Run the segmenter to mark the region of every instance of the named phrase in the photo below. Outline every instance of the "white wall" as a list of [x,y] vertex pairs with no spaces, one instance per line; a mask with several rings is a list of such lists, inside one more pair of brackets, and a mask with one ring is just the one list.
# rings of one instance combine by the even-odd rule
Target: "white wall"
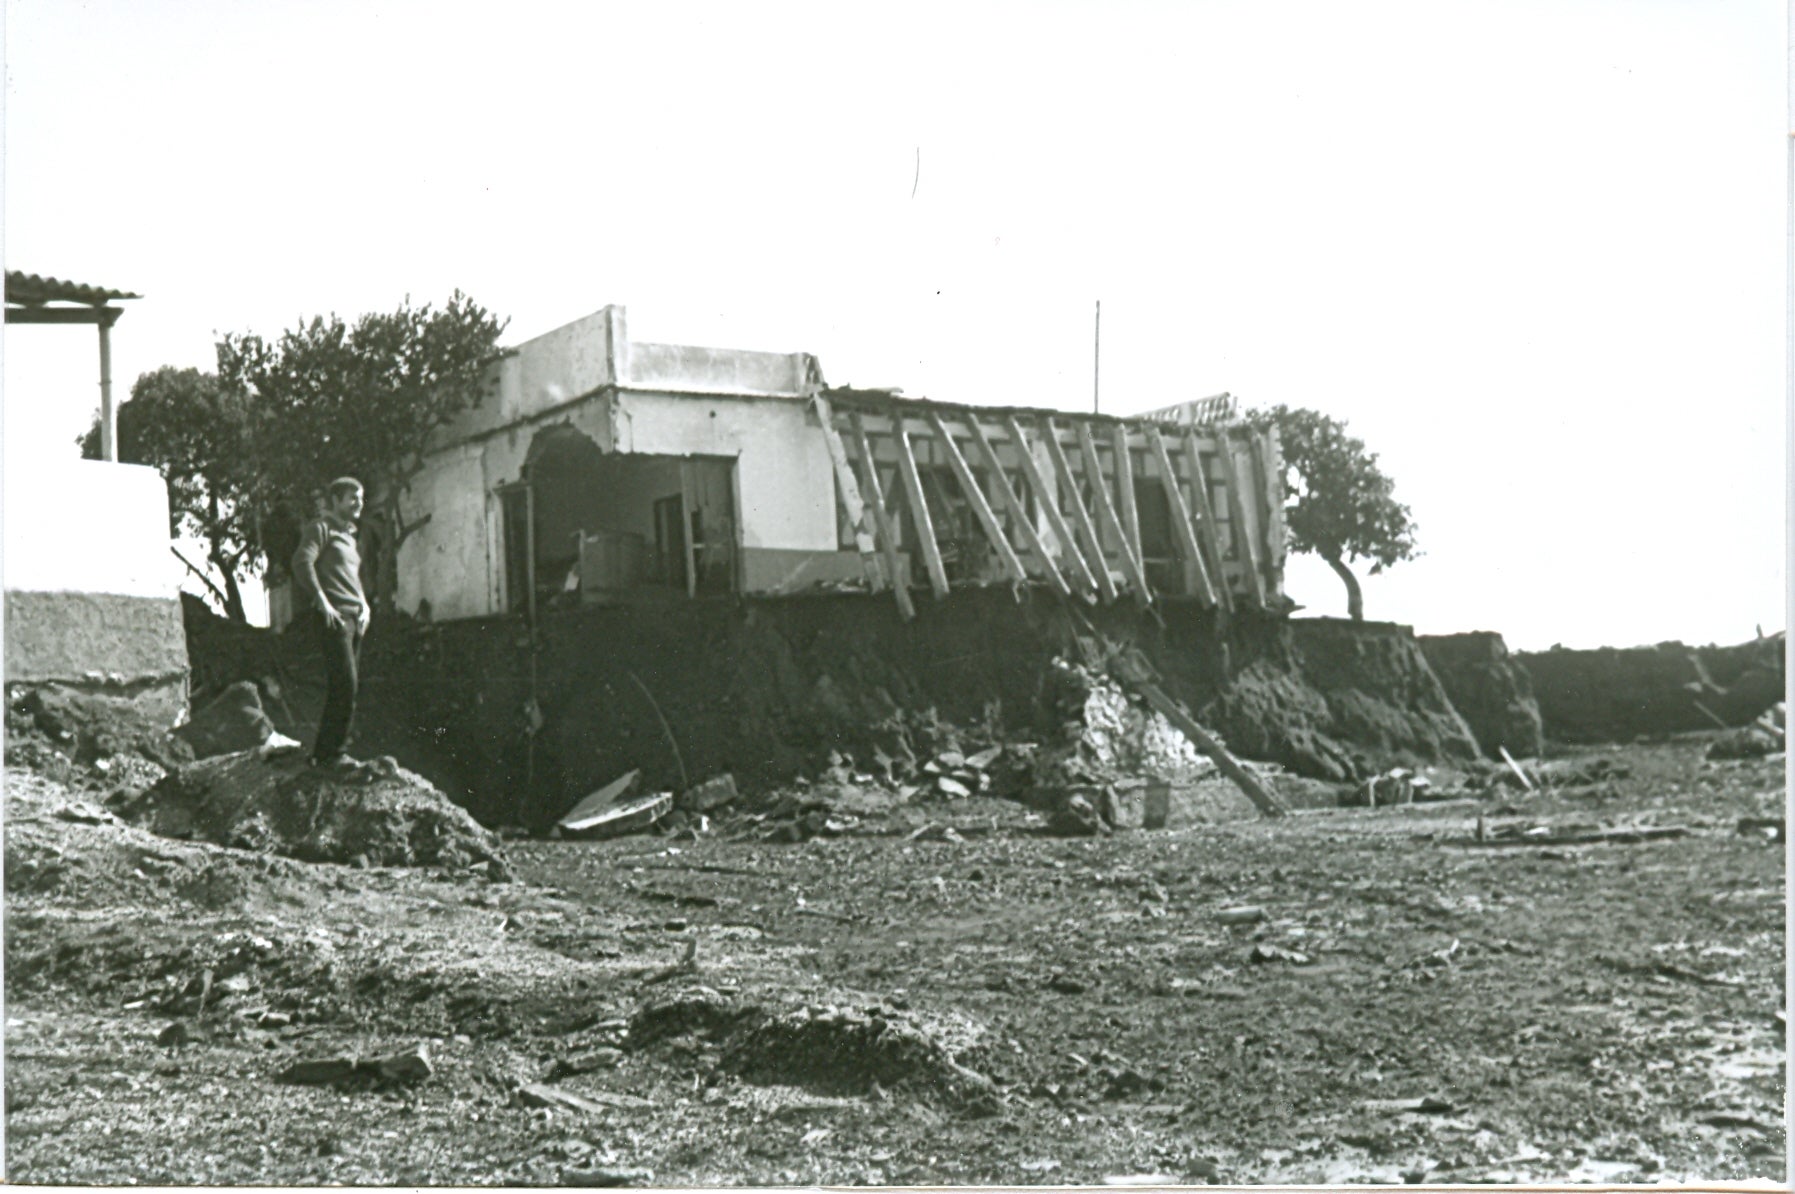
[[17,456],[9,459],[3,486],[3,586],[10,591],[99,593],[178,600],[182,569],[170,550],[168,490],[162,476],[149,466],[54,458]]

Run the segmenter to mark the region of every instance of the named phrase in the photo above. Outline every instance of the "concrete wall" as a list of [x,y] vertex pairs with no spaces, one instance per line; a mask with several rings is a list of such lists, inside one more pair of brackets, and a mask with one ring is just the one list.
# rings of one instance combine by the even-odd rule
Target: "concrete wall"
[[158,714],[174,724],[184,712],[188,663],[179,597],[180,565],[171,553],[167,488],[158,472],[148,467],[85,461],[13,460],[4,477],[5,674],[6,683],[53,682],[159,692]]
[[625,373],[619,383],[638,389],[674,391],[691,394],[792,395],[807,393],[810,376],[810,358],[804,353],[779,354],[751,351],[642,343],[630,345]]

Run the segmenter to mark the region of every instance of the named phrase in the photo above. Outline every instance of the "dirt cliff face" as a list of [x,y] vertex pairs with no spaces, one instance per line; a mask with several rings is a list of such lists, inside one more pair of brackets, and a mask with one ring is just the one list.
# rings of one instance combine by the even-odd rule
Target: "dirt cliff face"
[[1690,647],[1678,642],[1624,649],[1564,650],[1524,653],[1517,657],[1532,677],[1547,737],[1564,742],[1630,741],[1636,738],[1718,728],[1698,702],[1727,724],[1743,726],[1783,697],[1785,636],[1777,635],[1734,646]]
[[[676,789],[726,770],[749,788],[815,771],[836,751],[870,766],[878,752],[898,757],[935,724],[990,727],[996,736],[1045,742],[1061,732],[1066,714],[1053,683],[1055,658],[1082,658],[1099,646],[1137,648],[1162,678],[1165,688],[1246,757],[1278,762],[1303,775],[1340,782],[1396,764],[1476,758],[1477,749],[1406,627],[1237,615],[1225,622],[1193,606],[1161,604],[1150,614],[1130,605],[1074,610],[1045,595],[993,590],[957,592],[903,624],[888,598],[849,595],[562,611],[544,615],[533,637],[521,619],[498,618],[429,625],[376,624],[363,655],[364,695],[353,752],[361,757],[386,752],[435,783],[488,824],[546,825],[591,791],[630,769],[642,768],[644,789]],[[279,731],[309,741],[322,693],[322,671],[302,637],[203,625],[189,627],[199,702],[234,680],[272,678],[283,699],[263,702]]]
[[1517,757],[1538,757],[1543,745],[1542,717],[1529,674],[1509,652],[1501,635],[1491,632],[1471,632],[1451,635],[1421,636],[1416,640],[1449,699],[1467,723],[1483,750],[1493,758],[1504,748]]

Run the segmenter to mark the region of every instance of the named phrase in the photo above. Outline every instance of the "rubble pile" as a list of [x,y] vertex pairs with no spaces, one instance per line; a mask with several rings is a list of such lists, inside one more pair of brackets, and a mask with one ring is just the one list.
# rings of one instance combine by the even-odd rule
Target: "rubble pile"
[[346,775],[310,768],[296,757],[268,758],[265,751],[246,751],[200,761],[178,768],[134,800],[121,803],[118,811],[128,820],[167,837],[199,839],[226,846],[288,856],[304,861],[346,863],[368,866],[469,866],[477,863],[504,870],[498,838],[421,777],[390,762]]

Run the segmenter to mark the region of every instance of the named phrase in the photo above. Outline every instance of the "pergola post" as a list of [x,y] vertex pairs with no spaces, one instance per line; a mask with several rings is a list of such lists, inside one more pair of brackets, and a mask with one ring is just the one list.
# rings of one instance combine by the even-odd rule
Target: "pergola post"
[[111,385],[110,328],[119,313],[116,308],[101,308],[101,317],[98,323],[100,370],[100,418],[101,460],[118,462],[116,409],[113,402]]

